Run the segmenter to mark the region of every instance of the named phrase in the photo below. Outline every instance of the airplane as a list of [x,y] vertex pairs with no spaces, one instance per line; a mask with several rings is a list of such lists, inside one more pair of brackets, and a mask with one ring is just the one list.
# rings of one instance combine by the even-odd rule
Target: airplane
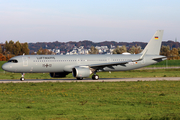
[[99,55],[101,54],[81,55],[26,55],[16,56],[12,58],[6,63],[2,64],[2,69],[9,72],[20,73],[22,74],[20,80],[23,81],[26,79],[24,77],[25,73],[50,73],[50,76],[54,78],[60,78],[65,77],[70,73],[72,73],[74,77],[78,80],[81,80],[88,77],[92,74],[92,79],[95,80],[99,80],[99,76],[95,73],[102,71],[124,71],[131,70],[143,67],[160,62],[167,59],[166,56],[159,55],[162,41],[163,34],[164,30],[157,30],[156,32],[151,39],[142,52],[138,54],[107,54]]

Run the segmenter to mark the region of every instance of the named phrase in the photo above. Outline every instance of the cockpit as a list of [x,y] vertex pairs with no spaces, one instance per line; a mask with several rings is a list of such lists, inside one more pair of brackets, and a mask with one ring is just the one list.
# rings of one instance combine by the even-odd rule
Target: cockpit
[[12,59],[7,62],[15,63],[17,63],[19,62],[15,59]]

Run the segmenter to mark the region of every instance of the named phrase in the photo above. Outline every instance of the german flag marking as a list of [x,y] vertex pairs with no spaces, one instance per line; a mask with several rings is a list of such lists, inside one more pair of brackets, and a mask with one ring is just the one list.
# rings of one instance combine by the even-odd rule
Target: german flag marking
[[155,36],[156,41],[158,38],[158,36]]

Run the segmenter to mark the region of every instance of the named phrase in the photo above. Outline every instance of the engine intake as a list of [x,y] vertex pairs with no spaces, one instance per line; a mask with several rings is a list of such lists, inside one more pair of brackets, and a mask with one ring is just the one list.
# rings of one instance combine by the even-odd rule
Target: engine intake
[[88,76],[93,73],[92,72],[89,68],[90,67],[84,66],[86,67],[76,67],[72,69],[72,73],[74,77],[78,78],[82,77],[80,78],[86,77],[90,77]]

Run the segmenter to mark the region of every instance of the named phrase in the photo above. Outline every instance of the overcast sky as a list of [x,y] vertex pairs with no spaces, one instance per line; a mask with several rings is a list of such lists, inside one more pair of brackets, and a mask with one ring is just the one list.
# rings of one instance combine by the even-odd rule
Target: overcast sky
[[135,41],[144,42],[148,42],[156,31],[160,29],[164,30],[163,41],[171,40],[175,40],[176,37],[180,43],[180,0],[0,0],[0,43],[11,40],[15,41],[26,42],[49,42],[58,41],[63,42],[88,40],[96,42],[106,41],[129,42]]

